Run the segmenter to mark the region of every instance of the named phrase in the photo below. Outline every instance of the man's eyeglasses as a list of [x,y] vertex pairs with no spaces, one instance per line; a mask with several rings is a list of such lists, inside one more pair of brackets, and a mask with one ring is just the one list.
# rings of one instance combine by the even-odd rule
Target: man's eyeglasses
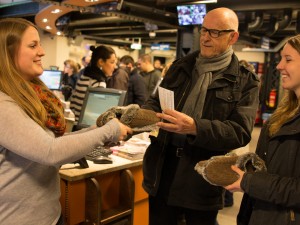
[[220,34],[225,32],[226,33],[233,32],[236,30],[230,29],[222,30],[212,29],[208,29],[202,26],[199,32],[200,32],[200,35],[205,35],[206,32],[208,32],[211,37],[213,38],[217,38],[221,35]]

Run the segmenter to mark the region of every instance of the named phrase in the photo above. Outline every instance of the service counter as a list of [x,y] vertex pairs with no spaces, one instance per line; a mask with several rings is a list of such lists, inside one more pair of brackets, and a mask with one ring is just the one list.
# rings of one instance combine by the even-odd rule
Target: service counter
[[89,168],[82,168],[77,164],[67,164],[61,167],[60,171],[61,183],[61,199],[62,211],[67,225],[84,224],[112,224],[125,218],[130,222],[127,224],[140,225],[148,225],[148,196],[142,187],[142,181],[143,177],[142,170],[142,160],[130,160],[113,155],[113,164],[96,164],[88,160]]

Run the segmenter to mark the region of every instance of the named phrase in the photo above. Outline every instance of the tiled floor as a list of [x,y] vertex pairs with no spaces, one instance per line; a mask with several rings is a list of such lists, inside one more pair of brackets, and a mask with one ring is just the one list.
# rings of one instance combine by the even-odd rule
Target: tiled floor
[[[219,212],[218,217],[218,221],[219,225],[236,225],[236,216],[238,212],[242,196],[243,196],[243,194],[239,192],[235,192],[237,193],[234,193],[234,205],[231,207],[225,208]],[[255,151],[256,146],[261,127],[255,127],[252,134],[252,139],[250,143],[249,144],[249,150],[253,152]]]

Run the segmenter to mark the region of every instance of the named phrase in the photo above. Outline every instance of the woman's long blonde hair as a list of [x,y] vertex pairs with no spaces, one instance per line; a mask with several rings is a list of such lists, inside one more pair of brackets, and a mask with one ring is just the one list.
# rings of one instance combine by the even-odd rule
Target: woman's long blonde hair
[[[294,91],[285,91],[284,95],[277,108],[273,114],[272,115],[269,122],[269,135],[272,136],[278,132],[282,125],[298,113],[300,108],[299,105],[299,100],[296,95]],[[293,48],[300,54],[300,35],[295,35],[297,36],[292,37],[288,40],[286,44],[288,44]]]
[[[9,18],[5,19],[0,19],[0,24],[0,90],[9,96],[24,110],[26,114],[42,127],[46,128],[45,122],[47,121],[47,113],[44,107],[36,93],[32,87],[32,84],[36,84],[40,86],[44,90],[49,90],[41,80],[37,77],[30,81],[25,80],[22,75],[19,71],[16,65],[15,60],[17,56],[20,46],[23,35],[25,31],[28,27],[33,27],[37,29],[35,25],[29,21],[21,18]],[[63,113],[56,105],[50,103],[55,110],[63,117]]]

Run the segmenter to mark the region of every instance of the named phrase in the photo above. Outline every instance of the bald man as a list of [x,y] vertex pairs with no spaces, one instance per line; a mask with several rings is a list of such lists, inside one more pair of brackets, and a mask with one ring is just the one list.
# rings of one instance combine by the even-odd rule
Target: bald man
[[234,149],[244,146],[250,141],[258,103],[258,78],[254,73],[239,64],[239,61],[232,49],[232,45],[238,40],[238,18],[234,11],[227,8],[218,8],[208,12],[204,19],[200,32],[200,50],[192,53],[174,62],[167,72],[161,84],[161,87],[174,91],[175,110],[165,109],[162,114],[158,95],[151,97],[144,107],[158,112],[157,116],[163,120],[157,124],[160,128],[158,136],[151,138],[151,144],[146,151],[143,162],[143,186],[149,195],[149,225],[176,225],[183,217],[187,225],[214,225],[217,217],[218,210],[223,209],[223,187],[214,186],[207,182],[195,171],[194,167],[199,161],[208,159],[213,156],[222,155]]

